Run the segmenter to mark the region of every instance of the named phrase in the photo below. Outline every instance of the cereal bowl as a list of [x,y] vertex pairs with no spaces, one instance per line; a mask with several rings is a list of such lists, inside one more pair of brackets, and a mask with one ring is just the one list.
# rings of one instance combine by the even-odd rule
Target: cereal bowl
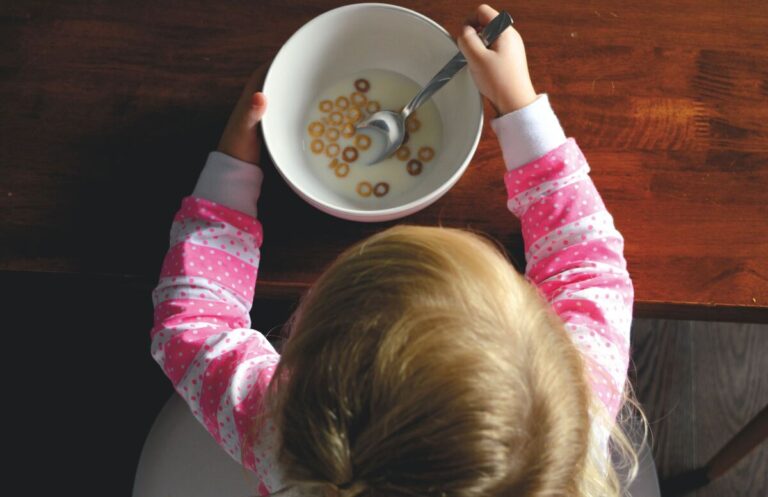
[[[389,167],[399,167],[406,172],[406,161],[400,167],[386,163],[369,166],[360,161],[348,164],[355,174],[339,175],[337,182],[325,179],[329,171],[312,156],[327,147],[322,158],[332,168],[342,160],[337,148],[330,150],[330,142],[320,145],[308,135],[308,127],[313,121],[312,112],[317,113],[317,103],[327,89],[336,87],[347,78],[362,90],[355,77],[360,74],[400,75],[416,83],[408,91],[425,85],[458,50],[447,31],[434,21],[414,11],[389,4],[366,3],[344,6],[324,13],[304,25],[283,46],[269,68],[264,86],[269,106],[262,123],[266,145],[277,169],[293,190],[310,204],[327,213],[348,220],[373,222],[391,220],[409,215],[435,202],[457,182],[466,169],[476,149],[482,130],[483,109],[481,97],[468,71],[463,69],[417,112],[429,117],[429,105],[436,109],[433,128],[440,130],[433,153],[423,155],[431,161],[415,176],[409,160],[408,174],[396,172],[408,180],[385,192],[374,179],[361,191],[359,187],[364,182],[354,175],[383,176],[395,174]],[[369,96],[385,86],[383,80],[371,79]],[[326,115],[324,125],[330,127],[336,124]],[[420,135],[414,132],[414,145]],[[382,102],[386,102],[387,95],[382,93]]]

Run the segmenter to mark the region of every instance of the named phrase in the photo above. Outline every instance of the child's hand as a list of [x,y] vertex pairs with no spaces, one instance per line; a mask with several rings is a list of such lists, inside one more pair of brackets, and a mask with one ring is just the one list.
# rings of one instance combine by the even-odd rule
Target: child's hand
[[257,126],[266,110],[267,102],[265,95],[259,91],[262,87],[268,66],[268,64],[264,64],[253,72],[245,86],[244,90],[229,119],[219,143],[217,150],[243,161],[255,164],[259,161],[261,146],[261,139],[257,133]]
[[480,92],[489,99],[497,112],[502,115],[519,109],[533,102],[537,96],[529,76],[524,45],[520,34],[512,27],[507,28],[489,49],[485,47],[477,32],[483,28],[499,13],[488,5],[482,4],[467,20],[467,24],[457,38],[459,48],[467,60],[469,70]]

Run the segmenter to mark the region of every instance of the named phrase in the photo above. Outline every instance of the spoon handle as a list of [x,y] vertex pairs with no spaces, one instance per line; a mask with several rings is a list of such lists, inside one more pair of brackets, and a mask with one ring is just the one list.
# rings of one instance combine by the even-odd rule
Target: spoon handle
[[[460,50],[428,83],[427,83],[402,110],[403,119],[405,119],[441,88],[457,73],[466,65],[466,59]],[[509,13],[502,11],[484,28],[480,36],[486,47],[490,46],[513,21]]]

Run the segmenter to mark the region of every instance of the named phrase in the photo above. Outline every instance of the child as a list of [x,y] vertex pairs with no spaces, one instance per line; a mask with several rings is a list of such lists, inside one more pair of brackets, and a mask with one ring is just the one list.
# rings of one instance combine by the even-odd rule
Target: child
[[457,39],[476,84],[501,116],[491,122],[503,152],[509,209],[521,219],[527,262],[525,277],[518,274],[495,246],[481,237],[456,229],[400,226],[385,230],[345,251],[307,293],[289,324],[290,337],[280,355],[250,324],[248,313],[252,302],[262,236],[256,205],[262,181],[256,127],[267,108],[267,96],[255,91],[264,72],[254,74],[228,123],[216,153],[211,153],[192,196],[185,199],[173,223],[170,247],[154,294],[155,325],[151,333],[153,355],[202,424],[231,456],[258,475],[260,494],[317,492],[347,497],[619,495],[620,484],[609,459],[608,438],[636,465],[633,449],[614,421],[624,401],[633,292],[623,253],[623,240],[588,175],[589,168],[575,141],[566,138],[545,96],[536,94],[529,78],[522,39],[514,29],[508,29],[491,48],[485,48],[475,31],[498,13],[482,4]]

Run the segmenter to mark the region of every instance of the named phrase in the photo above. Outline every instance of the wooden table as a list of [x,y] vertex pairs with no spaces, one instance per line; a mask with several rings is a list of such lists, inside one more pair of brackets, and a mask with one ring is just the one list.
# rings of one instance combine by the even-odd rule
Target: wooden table
[[[333,1],[261,1],[193,3],[177,0],[149,2],[4,1],[0,15],[0,270],[7,272],[62,273],[88,278],[136,279],[149,285],[155,281],[166,246],[171,218],[182,196],[191,191],[207,152],[215,146],[228,114],[251,68],[270,58],[296,29],[317,15],[342,3]],[[626,255],[636,288],[636,315],[768,322],[768,9],[763,0],[749,0],[735,5],[724,0],[650,0],[643,2],[553,0],[496,4],[510,11],[526,43],[536,90],[548,93],[568,135],[576,137],[590,161],[593,178],[626,241]],[[260,208],[266,235],[257,297],[295,297],[309,285],[342,248],[393,223],[366,225],[337,220],[304,204],[266,163],[266,177]],[[523,262],[519,223],[506,211],[500,151],[488,126],[468,172],[446,196],[429,208],[404,220],[409,223],[469,227],[492,234]],[[403,1],[455,32],[474,1]]]

